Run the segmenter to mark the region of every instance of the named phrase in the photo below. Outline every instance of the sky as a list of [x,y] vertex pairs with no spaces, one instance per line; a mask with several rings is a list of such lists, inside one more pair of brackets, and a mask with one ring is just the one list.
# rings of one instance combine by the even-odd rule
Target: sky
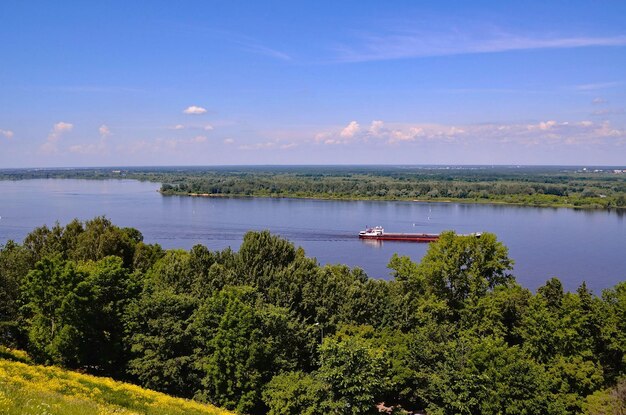
[[39,167],[282,164],[436,164],[626,165],[626,1],[365,1],[147,1],[5,1],[0,2],[0,168]]

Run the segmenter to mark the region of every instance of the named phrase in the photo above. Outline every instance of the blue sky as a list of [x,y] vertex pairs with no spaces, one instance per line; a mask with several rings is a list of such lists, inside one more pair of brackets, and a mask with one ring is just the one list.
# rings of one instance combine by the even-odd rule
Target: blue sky
[[278,2],[154,1],[148,2],[2,1],[0,11],[0,167],[144,165],[289,164],[548,164],[625,165],[626,157],[626,1],[539,1],[517,2],[410,1]]

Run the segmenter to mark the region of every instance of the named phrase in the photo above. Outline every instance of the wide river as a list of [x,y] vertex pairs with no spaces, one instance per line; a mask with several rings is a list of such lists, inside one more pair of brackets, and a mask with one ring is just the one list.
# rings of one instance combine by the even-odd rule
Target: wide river
[[404,242],[375,243],[359,240],[356,233],[366,226],[383,225],[388,232],[437,232],[453,230],[459,233],[492,232],[509,248],[510,257],[515,260],[514,274],[523,286],[535,289],[552,276],[560,277],[567,289],[573,290],[584,280],[596,293],[626,279],[626,214],[613,211],[438,203],[359,201],[329,201],[300,199],[163,197],[157,191],[159,184],[125,180],[109,180],[103,181],[51,179],[47,180],[0,181],[0,245],[10,239],[21,241],[34,228],[43,224],[52,225],[58,220],[62,225],[74,218],[85,220],[104,214],[119,226],[131,226],[141,230],[147,243],[158,243],[167,248],[190,248],[196,244],[203,244],[213,250],[230,247],[237,250],[246,231],[267,229],[286,238],[305,249],[307,255],[316,257],[321,264],[340,263],[363,268],[372,278],[389,278],[388,262],[393,253],[409,256],[418,262],[428,248],[428,244]]

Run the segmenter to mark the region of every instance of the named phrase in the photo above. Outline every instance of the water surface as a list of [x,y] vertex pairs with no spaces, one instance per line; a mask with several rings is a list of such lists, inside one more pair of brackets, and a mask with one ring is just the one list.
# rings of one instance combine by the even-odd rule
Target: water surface
[[119,226],[131,226],[141,230],[147,243],[158,243],[167,248],[190,248],[199,242],[214,250],[230,246],[237,250],[246,231],[268,229],[303,247],[309,256],[315,256],[320,263],[342,263],[363,268],[372,277],[389,279],[388,261],[394,252],[419,260],[428,248],[427,244],[388,241],[381,243],[359,240],[355,235],[366,226],[383,225],[388,232],[439,232],[452,229],[461,234],[480,231],[494,232],[509,249],[510,257],[515,260],[514,274],[522,285],[534,290],[552,276],[559,276],[567,289],[574,290],[583,280],[597,292],[626,279],[626,232],[625,215],[616,211],[436,203],[361,201],[331,201],[296,199],[163,197],[156,191],[160,185],[128,180],[108,180],[102,181],[59,179],[17,181],[0,181],[0,245],[10,239],[21,241],[34,227],[59,221],[62,225],[75,218],[84,220],[104,214]]

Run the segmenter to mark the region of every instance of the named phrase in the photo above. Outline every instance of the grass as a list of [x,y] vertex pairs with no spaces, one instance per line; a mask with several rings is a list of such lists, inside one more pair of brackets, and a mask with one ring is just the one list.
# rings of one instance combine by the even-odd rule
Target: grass
[[57,368],[30,364],[27,356],[22,352],[0,347],[0,415],[76,415],[91,414],[104,415],[108,414],[127,415],[135,414],[164,415],[188,414],[193,415],[232,415],[233,413],[213,406],[179,398],[175,398],[134,385],[116,381],[110,379],[81,374]]

